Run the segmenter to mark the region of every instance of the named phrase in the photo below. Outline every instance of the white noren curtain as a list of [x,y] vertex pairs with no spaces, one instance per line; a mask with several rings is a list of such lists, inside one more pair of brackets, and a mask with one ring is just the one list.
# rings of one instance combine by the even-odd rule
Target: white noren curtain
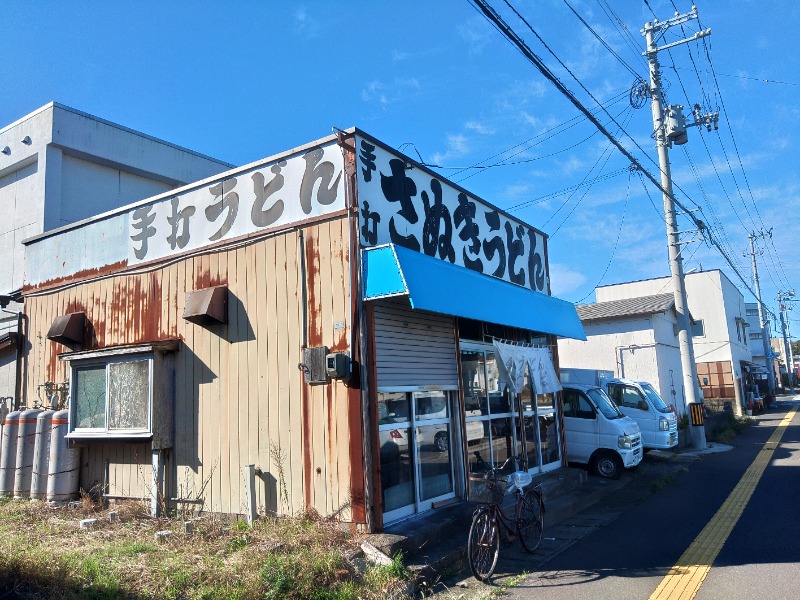
[[523,386],[525,364],[529,369],[531,383],[535,394],[552,393],[562,389],[559,380],[556,375],[549,351],[545,348],[536,348],[505,343],[494,340],[493,343],[498,361],[498,368],[501,381],[505,382],[513,393],[519,393]]

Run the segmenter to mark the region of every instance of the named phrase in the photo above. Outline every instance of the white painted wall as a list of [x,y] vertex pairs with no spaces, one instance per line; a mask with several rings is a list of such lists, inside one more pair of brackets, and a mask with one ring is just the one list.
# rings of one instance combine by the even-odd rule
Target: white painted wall
[[[703,320],[705,331],[703,336],[692,337],[696,362],[728,361],[732,363],[735,376],[741,377],[740,361],[750,361],[752,356],[747,341],[738,338],[736,328],[736,317],[746,318],[744,298],[736,286],[719,270],[690,273],[686,277],[687,306],[693,318]],[[596,288],[596,297],[599,302],[667,293],[672,293],[671,277],[659,278]]]
[[75,222],[105,212],[111,208],[123,206],[173,189],[169,184],[98,164],[78,158],[65,155],[62,162],[62,201],[59,206],[60,214],[56,215],[55,206],[52,215],[55,227]]
[[69,223],[84,219],[225,171],[233,166],[56,103],[50,103],[0,130],[0,149],[8,148],[8,153],[0,153],[0,245],[0,294],[6,294],[22,287],[24,279],[24,253],[23,240]]
[[676,406],[680,413],[685,405],[685,393],[683,387],[682,367],[677,337],[675,333],[676,320],[673,311],[653,319],[654,325],[655,338],[658,345],[658,354],[657,375],[654,381],[644,377],[640,378],[651,382],[666,403]]
[[37,233],[43,218],[43,205],[34,201],[41,186],[37,171],[37,163],[21,165],[0,178],[0,252],[3,258],[0,262],[0,294],[6,294],[11,291],[22,287],[24,271],[24,247],[21,241]]
[[[14,396],[15,387],[16,363],[16,347],[13,343],[11,346],[0,350],[0,399]],[[4,339],[7,334],[17,332],[18,319],[15,315],[0,311],[0,339]],[[12,302],[7,307],[8,310],[20,310],[22,306]],[[0,410],[5,405],[0,401]],[[6,408],[11,404],[6,402],[5,404]]]
[[558,339],[559,364],[563,368],[583,368],[609,370],[614,372],[615,376],[647,381],[651,383],[667,403],[673,403],[674,398],[682,398],[681,383],[680,355],[673,329],[675,319],[669,313],[643,318],[634,318],[594,323],[584,322],[584,329],[587,336],[587,342],[567,339]]
[[[0,399],[14,397],[15,385],[16,363],[16,352],[14,348],[10,348],[0,352]],[[0,407],[4,406],[8,407],[10,405],[6,402],[0,403]]]
[[760,333],[762,330],[757,311],[758,309],[758,304],[754,302],[745,304],[745,310],[750,309],[756,313],[745,317],[750,325],[747,329],[748,345],[753,358],[753,362],[766,366],[763,343],[762,339],[750,339],[750,333]]

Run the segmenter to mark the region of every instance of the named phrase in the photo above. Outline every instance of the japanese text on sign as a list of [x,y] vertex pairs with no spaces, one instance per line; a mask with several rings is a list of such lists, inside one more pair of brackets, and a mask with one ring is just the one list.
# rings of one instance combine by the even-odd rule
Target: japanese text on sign
[[205,187],[180,193],[168,198],[133,209],[129,215],[129,242],[128,263],[135,264],[202,247],[223,240],[251,234],[266,228],[274,228],[344,209],[343,157],[338,146],[333,143],[219,180]]
[[389,153],[364,138],[357,138],[361,242],[367,246],[392,243],[540,292],[547,293],[544,235],[531,227],[508,217],[496,209],[477,200],[424,171],[408,169],[404,160]]

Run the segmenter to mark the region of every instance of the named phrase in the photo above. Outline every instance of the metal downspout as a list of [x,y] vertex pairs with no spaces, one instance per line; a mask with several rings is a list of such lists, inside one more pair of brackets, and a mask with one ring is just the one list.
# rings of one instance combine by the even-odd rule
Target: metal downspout
[[27,316],[21,311],[17,315],[18,320],[17,325],[17,338],[15,374],[15,405],[14,410],[18,410],[22,405],[22,363],[24,352],[24,348],[23,323]]

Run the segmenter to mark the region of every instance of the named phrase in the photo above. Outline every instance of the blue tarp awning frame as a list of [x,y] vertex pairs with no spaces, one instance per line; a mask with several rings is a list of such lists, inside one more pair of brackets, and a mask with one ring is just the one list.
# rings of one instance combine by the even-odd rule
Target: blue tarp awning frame
[[399,296],[408,296],[412,308],[504,325],[575,339],[586,340],[582,324],[572,303],[473,271],[394,244],[390,244],[362,250],[364,289],[364,301]]

